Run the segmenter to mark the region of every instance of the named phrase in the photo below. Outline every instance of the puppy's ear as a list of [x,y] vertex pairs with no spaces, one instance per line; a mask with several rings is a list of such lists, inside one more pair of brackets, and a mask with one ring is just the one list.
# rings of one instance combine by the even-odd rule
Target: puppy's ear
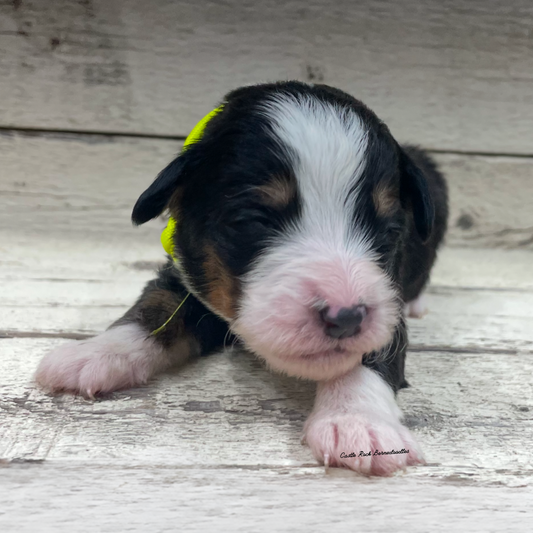
[[409,199],[412,207],[415,226],[423,242],[427,241],[432,233],[435,215],[435,211],[434,202],[430,193],[428,181],[422,170],[415,163],[406,150],[400,147],[401,196],[404,202]]
[[137,201],[133,209],[132,216],[132,220],[135,225],[140,225],[160,215],[167,206],[173,192],[183,183],[186,165],[186,154],[184,153],[176,158],[164,169],[159,173],[157,177],[147,190],[143,192]]

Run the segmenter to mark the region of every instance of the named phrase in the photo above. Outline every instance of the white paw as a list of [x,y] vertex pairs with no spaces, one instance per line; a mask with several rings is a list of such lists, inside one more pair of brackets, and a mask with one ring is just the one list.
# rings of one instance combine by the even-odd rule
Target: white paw
[[428,310],[425,297],[421,295],[416,299],[411,301],[405,304],[405,316],[412,318],[419,318],[417,319],[423,318],[424,315],[428,313]]
[[105,393],[145,383],[165,358],[163,350],[135,324],[129,324],[111,329],[96,337],[81,341],[70,342],[51,351],[41,360],[35,375],[36,382],[45,389],[51,392],[70,392],[92,398],[98,393]]
[[[423,455],[418,444],[407,428],[399,423],[392,423],[371,421],[363,415],[332,412],[317,412],[308,419],[304,431],[305,439],[315,457],[319,462],[328,466],[346,467],[365,475],[374,475],[385,476],[392,475],[395,471],[404,469],[408,466],[424,463]],[[386,454],[380,456],[379,452],[388,452],[393,451],[408,453]]]

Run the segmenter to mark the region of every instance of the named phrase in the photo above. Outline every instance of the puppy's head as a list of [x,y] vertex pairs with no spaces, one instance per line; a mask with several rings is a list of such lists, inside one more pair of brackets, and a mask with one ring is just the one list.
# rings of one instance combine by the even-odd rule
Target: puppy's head
[[402,250],[407,237],[424,241],[431,231],[434,210],[424,177],[380,121],[367,107],[347,94],[328,87],[288,82],[243,88],[228,94],[222,110],[209,121],[203,136],[164,169],[134,207],[133,221],[142,224],[168,208],[177,223],[174,239],[177,266],[187,287],[214,312],[228,321],[231,330],[274,369],[293,375],[320,380],[340,375],[361,362],[362,355],[386,347],[400,317],[401,303],[397,287]]

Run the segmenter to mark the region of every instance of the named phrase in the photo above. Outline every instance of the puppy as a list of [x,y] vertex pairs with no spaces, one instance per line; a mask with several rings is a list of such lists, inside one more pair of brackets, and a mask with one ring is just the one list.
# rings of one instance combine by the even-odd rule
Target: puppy
[[182,153],[169,164],[137,201],[131,218],[140,225],[168,210],[172,218],[165,235],[170,258],[130,310],[102,334],[86,341],[69,343],[44,356],[35,377],[43,388],[92,396],[144,383],[155,373],[221,347],[231,333],[275,371],[318,381],[316,404],[304,428],[304,437],[317,460],[327,465],[348,467],[365,474],[384,475],[424,461],[419,446],[401,422],[401,413],[395,402],[395,392],[408,385],[403,374],[407,341],[404,305],[416,304],[428,278],[447,225],[447,194],[445,181],[430,158],[420,150],[399,145],[376,115],[358,100],[332,87],[285,82],[240,88],[228,94],[221,106],[202,121]]

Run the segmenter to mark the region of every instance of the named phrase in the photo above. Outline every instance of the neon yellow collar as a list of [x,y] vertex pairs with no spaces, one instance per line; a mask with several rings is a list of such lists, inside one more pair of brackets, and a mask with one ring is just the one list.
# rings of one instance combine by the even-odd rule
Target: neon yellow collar
[[[192,144],[200,140],[203,135],[207,123],[217,114],[223,109],[223,104],[209,113],[199,121],[184,141],[183,150]],[[161,242],[164,249],[176,262],[177,258],[174,254],[174,247],[173,236],[176,229],[176,220],[172,217],[170,217],[166,226],[161,235]]]

